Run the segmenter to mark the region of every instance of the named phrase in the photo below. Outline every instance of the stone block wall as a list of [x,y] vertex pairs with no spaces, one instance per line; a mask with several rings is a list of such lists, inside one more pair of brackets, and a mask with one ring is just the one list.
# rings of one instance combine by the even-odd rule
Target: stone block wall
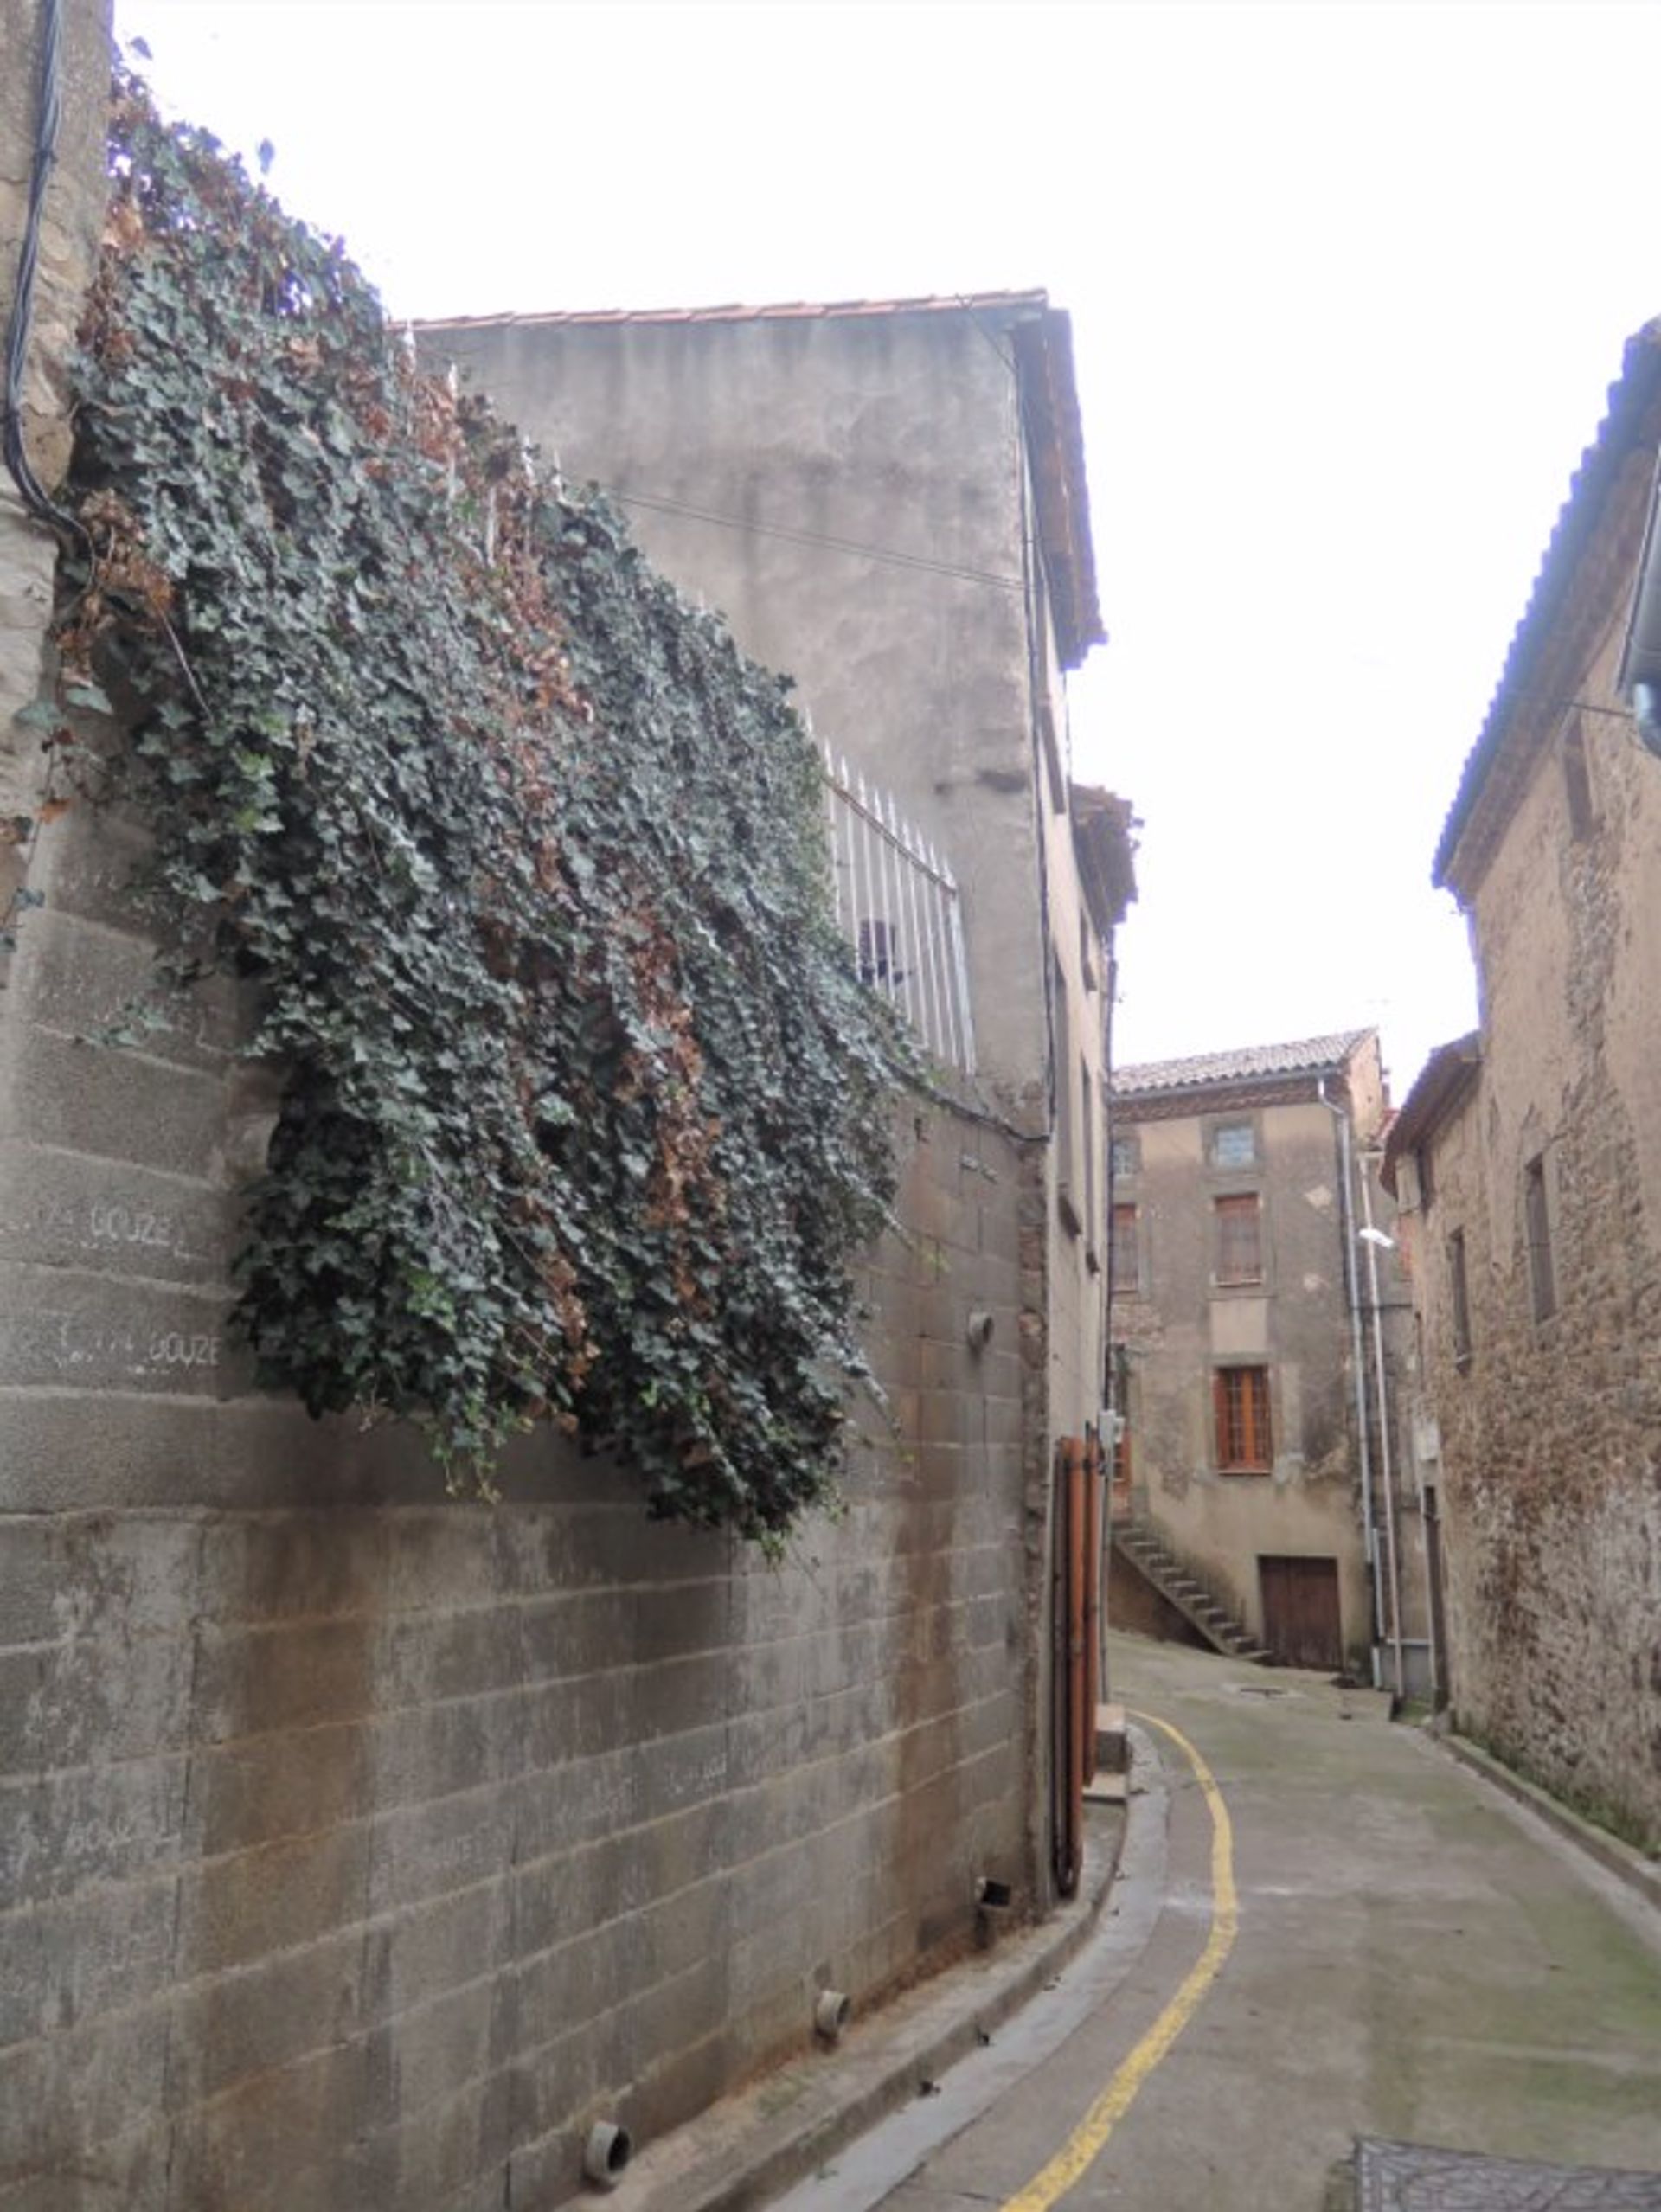
[[[1661,1156],[1654,1108],[1661,1088],[1661,967],[1655,887],[1661,879],[1661,773],[1613,713],[1585,723],[1594,819],[1576,833],[1559,757],[1543,758],[1476,899],[1485,993],[1482,1074],[1476,1097],[1434,1136],[1431,1201],[1420,1218],[1418,1273],[1427,1390],[1440,1432],[1453,1704],[1456,1723],[1555,1792],[1654,1848],[1661,1844]],[[1556,1309],[1535,1318],[1523,1182],[1532,1158],[1544,1161]],[[1472,1350],[1455,1359],[1446,1248],[1455,1229],[1464,1234]],[[1618,631],[1578,696],[1611,698]]]
[[[725,1540],[647,1523],[624,1475],[544,1440],[523,1451],[499,1507],[447,1501],[405,1438],[324,1427],[240,1388],[213,1276],[175,1277],[226,1243],[224,1189],[134,1158],[180,1066],[70,1042],[11,1010],[6,1029],[12,1072],[77,1066],[54,1118],[10,1144],[0,1462],[0,2206],[268,2207],[554,2205],[574,2191],[587,2122],[616,2113],[645,2138],[807,2037],[816,1990],[830,1984],[864,2003],[969,1939],[975,1875],[991,1870],[1030,1895],[1029,1588],[1016,1248],[1022,1167],[1003,1139],[937,1108],[910,1134],[902,1214],[923,1225],[873,1255],[871,1343],[895,1424],[867,1414],[842,1517],[811,1527],[777,1567]],[[108,1071],[131,1090],[119,1155],[80,1115]],[[993,1342],[976,1358],[965,1343],[971,1307],[993,1313]]]

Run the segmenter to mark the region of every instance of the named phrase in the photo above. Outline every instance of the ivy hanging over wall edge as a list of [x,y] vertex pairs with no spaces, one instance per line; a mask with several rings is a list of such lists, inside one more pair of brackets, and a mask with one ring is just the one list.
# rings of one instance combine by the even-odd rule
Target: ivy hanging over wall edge
[[87,571],[66,562],[65,682],[107,689],[130,733],[124,780],[154,832],[154,887],[174,918],[176,978],[226,970],[254,981],[260,1016],[247,1049],[284,1071],[267,1170],[248,1194],[236,1311],[264,1384],[295,1390],[314,1414],[356,1409],[417,1422],[454,1480],[485,1487],[507,1437],[544,1419],[635,1469],[652,1512],[771,1542],[832,1491],[850,1382],[863,1373],[850,1273],[892,1200],[891,1101],[916,1070],[891,1011],[861,985],[829,913],[821,773],[784,681],[745,660],[718,619],[692,608],[645,561],[612,506],[548,480],[487,406],[424,374],[340,245],[298,225],[203,132],[162,125],[140,83],[123,72],[114,87],[106,246],[82,335],[71,500],[95,551]]

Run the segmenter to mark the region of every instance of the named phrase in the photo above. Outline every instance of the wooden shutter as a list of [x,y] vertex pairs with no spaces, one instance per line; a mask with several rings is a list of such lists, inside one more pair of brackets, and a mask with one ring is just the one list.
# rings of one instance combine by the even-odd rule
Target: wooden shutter
[[1217,1197],[1215,1203],[1217,1238],[1216,1281],[1222,1286],[1260,1284],[1263,1278],[1260,1228],[1260,1202],[1255,1194]]

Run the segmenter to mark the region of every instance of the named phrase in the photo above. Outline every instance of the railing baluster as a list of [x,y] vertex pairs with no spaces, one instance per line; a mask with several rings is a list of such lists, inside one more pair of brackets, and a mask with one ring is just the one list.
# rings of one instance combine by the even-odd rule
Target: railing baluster
[[838,825],[837,794],[831,747],[827,741],[824,743],[825,801],[827,838],[830,857],[834,920],[838,930],[845,932],[843,911],[841,875],[837,850],[837,836]]
[[860,838],[861,878],[858,904],[861,916],[861,954],[867,983],[875,984],[881,979],[875,915],[875,893],[873,882],[869,813],[863,773],[858,773],[856,782]]
[[959,1063],[965,1073],[972,1075],[977,1065],[966,952],[961,924],[960,900],[956,882],[949,869],[946,871],[950,899],[950,924],[963,1048]]
[[859,965],[861,951],[859,938],[859,892],[856,837],[857,820],[850,766],[844,755],[841,763],[841,786],[845,814],[849,910],[848,933],[854,950],[856,970]]
[[916,1026],[914,996],[910,984],[915,959],[907,933],[901,927],[905,912],[904,886],[901,870],[901,853],[895,824],[897,820],[895,801],[890,794],[887,799],[887,821],[883,824],[888,890],[889,965],[896,1003],[902,1005],[908,1020]]
[[872,785],[826,743],[823,747],[834,915],[864,980],[878,986],[908,1020],[927,1049],[942,1061],[972,1073],[974,1051],[959,888],[949,867],[911,822],[901,815],[895,798]]
[[945,956],[943,894],[933,847],[923,846],[922,854],[927,875],[929,921],[928,933],[928,954],[941,1034],[941,1056],[956,1065],[959,1060],[950,972]]
[[911,973],[915,982],[913,1019],[930,1049],[940,1053],[939,1032],[929,991],[929,978],[919,893],[919,871],[912,828],[908,822],[901,823],[911,947]]

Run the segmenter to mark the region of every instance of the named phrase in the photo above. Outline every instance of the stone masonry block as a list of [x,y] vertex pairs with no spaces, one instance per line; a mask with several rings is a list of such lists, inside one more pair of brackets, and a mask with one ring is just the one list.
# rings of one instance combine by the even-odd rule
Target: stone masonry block
[[1019,1448],[1026,1441],[1028,1421],[1024,1406],[1020,1397],[1010,1396],[989,1396],[980,1401],[981,1439],[990,1446]]
[[657,1901],[675,1897],[719,1875],[725,1858],[729,1812],[724,1802],[721,1806],[702,1806],[598,1840],[580,1850],[516,1865],[513,1874],[512,1946],[516,1955],[526,1956],[559,1946],[619,1914],[643,1910]]
[[258,1396],[228,1401],[110,1390],[79,1395],[55,1389],[0,1387],[0,1485],[7,1505],[32,1512],[242,1504],[252,1493],[268,1504],[338,1502],[343,1484],[337,1452],[344,1424],[312,1422],[294,1402]]
[[454,1612],[399,1616],[383,1624],[375,1641],[375,1695],[389,1706],[491,1693],[530,1678],[517,1608],[481,1606]]
[[86,1882],[128,1881],[170,1868],[178,1852],[184,1807],[186,1762],[183,1755],[119,1763],[0,1782],[0,1895],[19,1905],[71,1895]]
[[202,2102],[255,2075],[327,2049],[362,2030],[366,1996],[362,1935],[355,1928],[294,1951],[254,1960],[242,1972],[214,1975],[191,1985],[176,2001],[168,2049],[167,2103],[174,2110]]
[[198,1532],[189,1522],[171,1518],[80,1515],[0,1514],[0,1637],[5,1643],[30,1644],[84,1636],[174,1630],[195,1596]]
[[6,2163],[14,2174],[94,2165],[99,2145],[139,2128],[162,2105],[166,2038],[151,2009],[143,2006],[112,2019],[99,2020],[48,2042],[28,2042],[0,2054],[0,2111],[7,2114]]
[[982,1258],[993,1260],[1021,1268],[1026,1265],[1023,1247],[1023,1235],[1016,1209],[1008,1199],[1001,1197],[995,1201],[983,1201],[978,1211],[978,1248]]
[[[250,1629],[297,1619],[316,1621],[356,1614],[381,1615],[387,1608],[386,1555],[390,1515],[361,1514],[337,1507],[319,1511],[237,1511],[215,1514],[201,1524],[202,1603],[223,1630]],[[309,1423],[294,1435],[317,1433]]]
[[369,1869],[369,1824],[360,1823],[210,1860],[184,1870],[178,1936],[181,1974],[209,1973],[247,1964],[279,1950],[306,1944],[362,1920],[366,1916]]
[[136,1009],[143,1011],[139,1047],[148,1058],[189,1068],[220,1069],[247,1034],[248,1006],[229,978],[215,978],[180,991],[164,979],[157,967],[153,941],[48,908],[26,917],[9,983],[13,1016],[66,1036],[97,1039],[107,1030],[132,1028]]
[[416,1614],[497,1606],[514,1593],[503,1570],[503,1548],[496,1523],[501,1507],[458,1499],[436,1506],[388,1507],[363,1518],[360,1543],[373,1558],[379,1600],[391,1613]]
[[123,2212],[169,2212],[170,2151],[169,2132],[165,2119],[152,2113],[118,2137],[88,2145],[74,2139],[72,2115],[67,2121],[61,2148],[12,2184],[0,2178],[0,2212],[87,2212],[89,2188],[96,2190],[108,2205],[119,2205]]
[[378,1718],[367,1740],[369,1786],[376,1805],[390,1808],[506,1783],[523,1770],[527,1756],[524,1696],[509,1691],[488,1696],[456,1699],[434,1706],[416,1706]]
[[190,1653],[188,1639],[181,1636],[127,1635],[118,1622],[103,1634],[0,1652],[0,1773],[42,1773],[180,1749],[189,1739]]
[[[417,2107],[407,2094],[388,2145],[394,2169],[381,2196],[358,2196],[353,2202],[366,2206],[441,2206],[444,2212],[503,2212],[510,2138],[508,2125],[508,2082],[505,2074],[495,2072],[447,2087]],[[373,2142],[365,2150],[379,2151]]]
[[418,2006],[436,1994],[467,1984],[494,1970],[498,1960],[507,1956],[514,1911],[512,1871],[503,1866],[501,1878],[427,1901],[417,1908],[395,1914],[386,1930],[388,2001],[394,2013]]
[[214,2100],[188,2111],[176,2128],[174,2187],[178,2205],[235,2206],[238,2212],[337,2212],[343,2204],[384,2203],[392,2169],[385,2161],[354,2167],[350,2145],[395,2118],[397,2086],[385,2029],[250,2077]]
[[545,1523],[548,1585],[563,1589],[648,1583],[658,1588],[676,1582],[704,1581],[727,1571],[730,1548],[728,1539],[700,1531],[648,1523],[638,1500],[619,1481],[614,1500],[564,1511]]
[[388,1912],[503,1877],[513,1860],[514,1834],[510,1802],[502,1790],[486,1787],[418,1805],[392,1808],[374,1819],[369,1863],[369,1907],[375,1914]]
[[0,1914],[0,2046],[61,2032],[103,2014],[165,1997],[171,1978],[176,1888],[171,1878],[104,1888],[39,1907],[22,1906]]
[[99,924],[142,938],[153,934],[140,875],[154,841],[138,818],[112,805],[73,805],[62,816],[40,825],[30,882],[45,894],[47,912]]
[[196,1749],[192,1757],[185,1847],[195,1857],[214,1857],[325,1830],[358,1817],[369,1796],[371,1770],[369,1728],[361,1722],[309,1728],[292,1734],[257,1735]]
[[387,2053],[401,2109],[417,2113],[458,2085],[476,2079],[489,2068],[493,1992],[487,1972],[470,1983],[432,1996],[418,2006],[394,2014],[384,2030]]
[[45,1029],[29,1028],[14,1038],[7,1105],[8,1132],[115,1162],[130,1162],[184,1177],[213,1177],[226,1127],[226,1100],[221,1080],[208,1070],[176,1066],[133,1050],[85,1044]]
[[206,1626],[199,1632],[193,1699],[195,1732],[200,1741],[212,1742],[364,1718],[376,1702],[373,1664],[375,1624],[365,1615],[243,1629]]
[[959,1446],[977,1441],[978,1401],[957,1389],[924,1391],[918,1398],[916,1435],[921,1446]]
[[201,1182],[54,1151],[40,1144],[0,1143],[0,1259],[221,1290],[228,1281],[231,1217],[223,1192]]
[[246,1362],[225,1336],[223,1299],[171,1287],[135,1284],[98,1273],[12,1266],[0,1268],[0,1385],[83,1390],[152,1391],[212,1397],[221,1395]]

